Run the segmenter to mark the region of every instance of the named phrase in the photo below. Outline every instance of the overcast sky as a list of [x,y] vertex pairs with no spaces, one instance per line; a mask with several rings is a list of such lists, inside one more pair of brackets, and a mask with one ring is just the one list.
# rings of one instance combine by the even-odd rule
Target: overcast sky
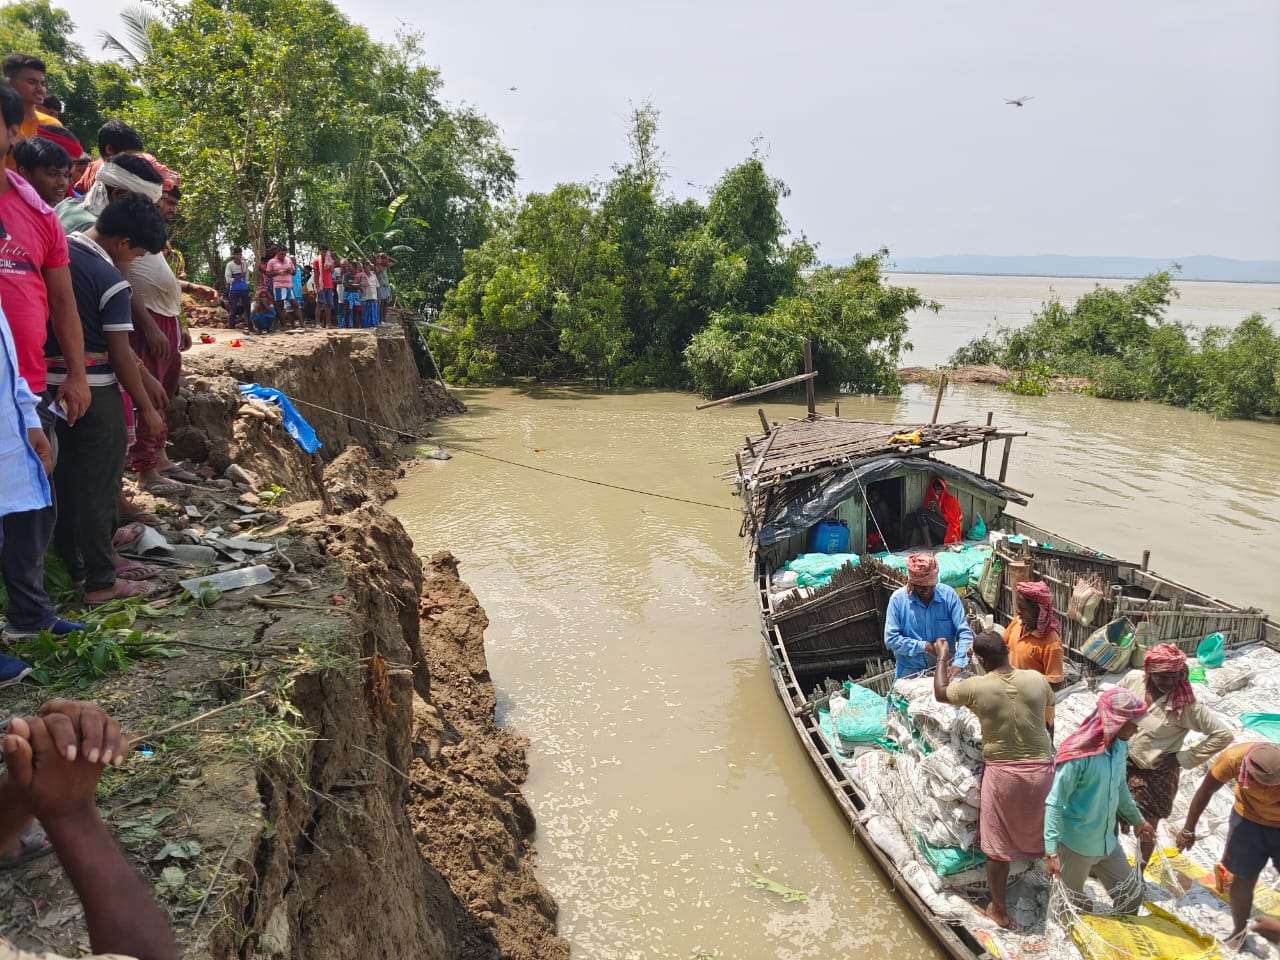
[[[530,0],[457,0],[384,4],[340,0],[339,7],[387,40],[402,22],[423,33],[428,61],[442,69],[447,100],[469,103],[496,121],[516,157],[522,190],[544,190],[558,182],[607,177],[612,164],[625,160],[628,103],[650,99],[661,112],[660,138],[674,194],[700,194],[758,143],[769,170],[792,188],[784,208],[790,228],[819,243],[821,256],[834,260],[885,245],[901,257],[956,253],[1175,256],[1210,254],[1248,259],[1280,259],[1280,4],[1271,0],[978,0],[847,0],[843,2]],[[117,29],[119,13],[131,0],[54,0],[74,15],[89,53],[99,55],[98,29]],[[1020,109],[1001,102],[1024,94],[1035,97]]]

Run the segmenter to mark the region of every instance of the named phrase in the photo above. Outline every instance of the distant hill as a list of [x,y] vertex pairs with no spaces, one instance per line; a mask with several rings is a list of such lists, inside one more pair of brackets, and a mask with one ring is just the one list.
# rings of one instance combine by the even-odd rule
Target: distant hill
[[[1137,278],[1168,267],[1175,262],[1183,265],[1178,279],[1189,280],[1280,283],[1280,261],[1270,260],[1247,261],[1210,256],[1190,256],[1167,259],[1130,257],[1098,257],[1051,255],[1018,256],[951,255],[921,258],[890,257],[886,271],[897,273],[917,273],[1106,278]],[[834,261],[836,265],[848,264],[850,260]]]

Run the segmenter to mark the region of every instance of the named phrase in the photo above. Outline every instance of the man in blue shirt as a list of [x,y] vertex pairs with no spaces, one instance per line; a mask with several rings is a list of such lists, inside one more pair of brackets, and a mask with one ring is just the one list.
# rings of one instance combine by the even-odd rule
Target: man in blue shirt
[[967,665],[969,651],[973,638],[961,601],[954,589],[938,582],[939,569],[936,558],[932,554],[917,553],[907,559],[907,584],[893,593],[887,607],[884,639],[887,647],[894,654],[896,662],[895,679],[924,671],[936,665],[938,651],[936,640],[943,639],[955,650],[954,667],[957,672]]

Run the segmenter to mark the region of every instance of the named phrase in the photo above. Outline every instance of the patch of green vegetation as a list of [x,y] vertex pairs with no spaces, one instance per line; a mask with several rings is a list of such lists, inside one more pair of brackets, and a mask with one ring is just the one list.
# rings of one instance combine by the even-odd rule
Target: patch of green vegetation
[[753,873],[747,877],[746,882],[749,886],[782,896],[784,902],[794,902],[805,901],[809,898],[806,892],[790,887],[772,879],[764,874],[759,864],[753,864]]
[[[1048,301],[1028,326],[1018,329],[998,328],[991,334],[975,339],[951,355],[951,365],[998,364],[1017,371],[1042,371],[1045,377],[1057,375],[1090,380],[1093,394],[1108,399],[1151,400],[1208,412],[1217,417],[1251,419],[1280,415],[1280,334],[1259,314],[1250,315],[1234,328],[1211,327],[1202,331],[1165,320],[1166,309],[1176,294],[1171,271],[1159,271],[1118,290],[1098,286],[1068,307],[1056,296]],[[1039,373],[1030,377],[1023,373],[1005,388],[1017,393],[1038,392]]]
[[1031,369],[1020,372],[1004,383],[999,385],[998,389],[1024,396],[1044,396],[1049,390],[1050,371],[1045,366],[1037,364]]

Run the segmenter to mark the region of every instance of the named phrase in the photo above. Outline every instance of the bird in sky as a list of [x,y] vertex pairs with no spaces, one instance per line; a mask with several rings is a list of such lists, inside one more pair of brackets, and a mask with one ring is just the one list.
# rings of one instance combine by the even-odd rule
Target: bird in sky
[[1028,101],[1035,98],[1032,96],[1022,96],[1017,98],[1004,100],[1005,104],[1013,105],[1017,107],[1022,107]]
[[511,86],[507,89],[512,92],[518,91],[516,86]]

